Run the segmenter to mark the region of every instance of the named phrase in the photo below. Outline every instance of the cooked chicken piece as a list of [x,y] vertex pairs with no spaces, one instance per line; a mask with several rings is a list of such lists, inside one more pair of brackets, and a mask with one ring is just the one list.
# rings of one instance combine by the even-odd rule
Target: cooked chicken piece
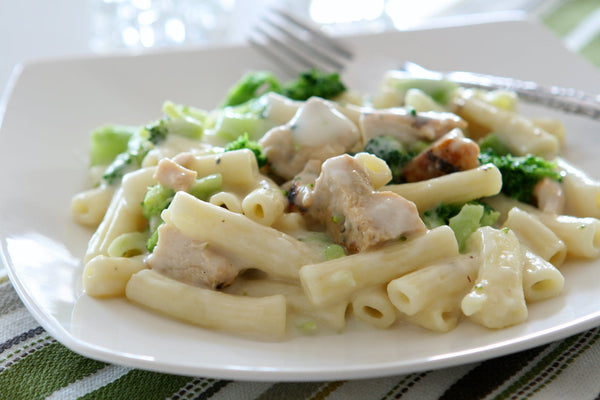
[[380,192],[374,191],[369,181],[368,175],[361,165],[352,157],[346,154],[329,159],[322,164],[321,173],[314,185],[311,202],[307,209],[307,217],[325,226],[328,232],[336,242],[345,246],[351,252],[358,252],[371,248],[388,241],[403,239],[426,231],[415,204],[392,192]]
[[456,128],[464,129],[468,126],[464,120],[454,114],[446,112],[411,112],[403,108],[391,108],[380,110],[371,110],[363,112],[359,121],[359,127],[361,132],[363,143],[367,143],[371,139],[380,136],[392,136],[404,143],[413,142],[418,140],[431,141],[438,139],[443,135]]
[[310,205],[312,197],[312,191],[314,184],[320,173],[322,161],[318,160],[309,160],[306,164],[305,168],[289,182],[282,187],[288,192],[288,202],[293,209],[295,208],[302,212],[306,211]]
[[163,158],[158,164],[154,177],[161,185],[179,192],[180,190],[187,191],[195,181],[197,176],[197,172],[186,168],[171,159]]
[[465,137],[460,129],[454,129],[436,141],[406,164],[402,170],[402,176],[406,182],[413,182],[425,180],[448,174],[454,172],[467,170],[479,167],[479,146],[473,141]]
[[298,111],[289,123],[269,130],[259,142],[268,160],[271,173],[284,180],[290,180],[301,171],[310,159],[320,160],[322,162],[328,158],[342,154],[354,149],[360,139],[357,126],[327,102],[316,97],[307,100]]
[[549,178],[544,178],[535,185],[533,189],[533,194],[537,201],[537,207],[542,211],[560,215],[560,214],[564,213],[565,205],[565,196],[561,184],[558,182]]
[[212,249],[207,242],[196,241],[184,235],[175,226],[164,224],[159,228],[159,237],[157,245],[152,253],[145,261],[149,267],[164,275],[176,280],[189,284],[206,287],[213,289],[219,289],[230,285],[244,267],[238,265],[231,260]]

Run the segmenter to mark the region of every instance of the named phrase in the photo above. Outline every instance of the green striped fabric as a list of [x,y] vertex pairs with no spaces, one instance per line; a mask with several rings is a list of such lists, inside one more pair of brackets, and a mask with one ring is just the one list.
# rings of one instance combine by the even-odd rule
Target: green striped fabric
[[597,0],[572,0],[570,1],[561,1],[556,3],[557,5],[548,9],[541,13],[540,18],[543,23],[558,35],[563,38],[568,47],[577,52],[590,61],[595,66],[600,67],[600,2]]
[[173,375],[116,366],[92,360],[72,352],[54,340],[31,317],[8,282],[0,283],[0,327],[11,323],[13,334],[0,333],[0,400],[47,399],[113,399],[117,400],[190,399],[334,399],[489,399],[562,398],[560,394],[582,394],[568,398],[596,398],[600,392],[600,386],[594,369],[600,359],[600,327],[557,342],[490,360],[458,367],[375,379],[347,381],[286,383],[240,382]]
[[[0,276],[0,400],[59,399],[109,399],[113,400],[196,399],[256,399],[260,400],[293,399],[329,400],[342,399],[375,399],[379,400],[404,399],[589,399],[600,398],[600,381],[597,370],[600,360],[600,327],[553,343],[498,358],[451,368],[373,379],[344,381],[287,383],[264,382],[244,382],[181,376],[138,370],[91,360],[72,352],[52,338],[30,315],[5,277]],[[539,16],[542,22],[564,39],[568,46],[580,53],[596,66],[600,67],[600,0],[574,0],[554,3],[553,7],[545,9]]]

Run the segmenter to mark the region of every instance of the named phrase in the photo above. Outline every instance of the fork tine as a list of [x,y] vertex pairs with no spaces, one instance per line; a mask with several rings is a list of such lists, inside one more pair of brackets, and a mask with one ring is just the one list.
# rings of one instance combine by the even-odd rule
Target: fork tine
[[252,37],[249,37],[247,40],[249,44],[253,47],[264,56],[271,61],[290,77],[295,77],[299,71],[296,71],[297,67],[285,61],[282,57],[271,50],[269,46],[259,42]]
[[280,23],[264,16],[263,20],[269,24],[279,32],[285,36],[289,41],[303,50],[309,55],[315,57],[322,62],[329,65],[334,69],[339,70],[343,69],[344,65],[315,46],[311,46],[302,40],[290,30],[288,29]]
[[285,11],[271,8],[272,14],[262,17],[259,24],[255,26],[251,35],[247,41],[258,51],[272,61],[285,72],[294,76],[303,71],[314,68],[337,71],[343,70],[345,63],[352,58],[352,54],[322,33],[310,27]]
[[292,24],[300,28],[309,34],[320,43],[343,58],[349,60],[353,60],[353,54],[338,43],[323,33],[311,27],[286,11],[279,8],[272,7],[272,12],[286,20]]
[[[268,44],[270,44],[280,52],[270,51],[266,45],[262,45],[264,51],[269,52],[272,58],[278,58],[279,63],[285,63],[284,59],[286,58],[294,61],[300,65],[300,70],[310,69],[315,67],[314,61],[307,57],[302,53],[282,40],[270,34],[260,27],[255,27],[256,31],[268,39]],[[298,69],[297,67],[292,69]]]

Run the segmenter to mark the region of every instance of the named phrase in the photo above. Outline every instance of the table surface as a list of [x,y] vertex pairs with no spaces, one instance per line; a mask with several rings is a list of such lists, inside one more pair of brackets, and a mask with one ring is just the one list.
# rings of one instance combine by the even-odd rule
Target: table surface
[[[600,396],[600,383],[596,372],[600,364],[600,327],[590,330],[566,339],[495,359],[444,369],[383,378],[347,381],[290,383],[225,381],[199,377],[193,378],[132,369],[91,360],[71,352],[49,335],[30,315],[19,299],[0,267],[0,399],[32,399],[36,398],[177,399],[352,399],[435,399],[524,398],[557,399],[565,398],[592,399]],[[57,0],[52,2],[35,1],[35,13],[31,2],[0,2],[0,93],[6,93],[11,72],[18,63],[39,59],[97,53],[91,42],[91,21],[94,1]],[[441,0],[431,1],[439,7],[431,10],[421,10],[421,22],[442,15],[465,15],[485,11],[524,10],[533,14],[564,39],[566,45],[600,68],[600,3],[594,0],[575,0],[570,2],[519,0],[501,2]],[[231,28],[221,38],[221,42],[242,42],[264,10],[278,1],[261,0],[247,1],[237,0],[231,16]],[[403,29],[396,21],[387,17],[379,27],[385,29]],[[304,16],[308,2],[296,2],[294,11]],[[343,24],[346,34],[348,27],[358,32],[367,25],[358,23]],[[327,28],[336,34],[336,24],[328,24]],[[0,100],[0,119],[2,115],[2,104]]]

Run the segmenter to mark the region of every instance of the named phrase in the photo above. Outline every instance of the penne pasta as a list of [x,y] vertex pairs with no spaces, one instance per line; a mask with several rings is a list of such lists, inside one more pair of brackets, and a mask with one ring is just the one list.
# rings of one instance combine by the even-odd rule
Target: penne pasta
[[79,224],[91,227],[97,227],[101,222],[110,204],[115,191],[113,187],[106,185],[102,185],[95,188],[79,193],[72,198],[70,207],[72,216]]
[[437,262],[393,280],[387,286],[387,293],[392,304],[401,312],[406,315],[413,315],[427,309],[440,298],[445,299],[449,309],[460,308],[460,302],[471,288],[477,276],[478,261],[473,254],[464,254],[449,259]]
[[589,217],[600,218],[600,182],[591,178],[571,164],[561,158],[556,159],[559,169],[563,174],[561,185],[565,196],[565,202],[566,212],[570,215],[578,217]]
[[540,221],[538,217],[517,207],[513,207],[508,213],[506,220],[502,226],[511,229],[517,236],[521,244],[545,260],[558,267],[565,261],[567,251],[565,243],[550,229]]
[[83,287],[88,295],[99,298],[104,297],[120,297],[125,296],[125,288],[127,283],[132,275],[146,268],[144,264],[142,256],[130,257],[110,257],[102,255],[98,255],[88,261],[85,265],[83,273]]
[[490,227],[482,227],[472,235],[469,244],[470,250],[478,254],[480,261],[478,276],[471,290],[462,300],[461,307],[464,314],[474,321],[488,328],[501,328],[521,323],[527,318],[528,312],[523,292],[522,259],[522,253],[519,249],[519,242],[515,234],[509,229],[496,230]]
[[523,289],[526,301],[531,302],[543,300],[557,296],[561,293],[564,286],[564,278],[560,271],[552,264],[529,250],[525,250],[524,258],[523,277]]
[[394,192],[415,203],[418,209],[421,213],[435,207],[441,203],[447,204],[462,203],[483,197],[496,195],[500,192],[502,185],[502,180],[500,172],[497,167],[491,164],[487,164],[471,170],[456,172],[436,178],[418,182],[401,184],[393,184],[385,186],[385,190]]
[[384,284],[372,287],[364,288],[354,294],[351,301],[352,311],[355,316],[364,323],[369,324],[379,329],[385,329],[390,327],[397,320],[397,311],[389,300]]
[[280,338],[284,336],[286,327],[286,304],[284,295],[278,295],[256,298],[244,296],[237,296],[190,285],[168,278],[151,270],[142,270],[131,277],[126,286],[126,297],[133,302],[153,310],[190,323],[204,327],[244,335],[264,337]]
[[307,296],[314,305],[326,305],[350,299],[351,295],[362,288],[385,283],[421,267],[436,260],[458,255],[458,247],[455,236],[449,227],[443,226],[430,231],[425,234],[403,242],[398,242],[387,245],[376,251],[359,253],[316,264],[303,265],[300,270],[300,280]]

